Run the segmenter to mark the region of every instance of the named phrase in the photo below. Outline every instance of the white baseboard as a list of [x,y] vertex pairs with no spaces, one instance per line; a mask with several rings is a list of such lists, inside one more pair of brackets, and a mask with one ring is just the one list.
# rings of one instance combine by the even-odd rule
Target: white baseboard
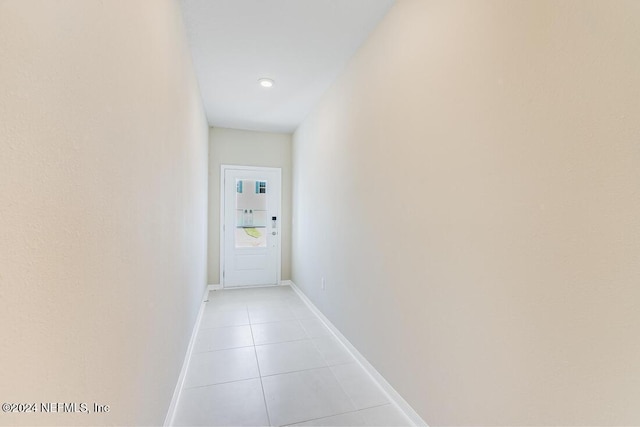
[[366,359],[342,334],[307,297],[291,280],[281,282],[282,285],[289,285],[305,303],[320,319],[347,350],[378,385],[388,398],[411,422],[415,426],[421,426],[428,427],[427,424],[404,399]]
[[[226,290],[239,289],[257,288],[278,286],[279,285],[254,285],[252,286],[244,286],[230,287]],[[226,289],[220,284],[209,284],[208,286],[208,290],[213,291]],[[292,282],[289,280],[285,280],[280,282],[280,286],[289,286]]]
[[182,367],[173,395],[164,423],[164,427],[172,426],[176,414],[176,410],[181,394],[194,347],[196,339],[199,329],[208,297],[210,284],[204,293],[199,311],[192,332],[188,347],[185,356]]

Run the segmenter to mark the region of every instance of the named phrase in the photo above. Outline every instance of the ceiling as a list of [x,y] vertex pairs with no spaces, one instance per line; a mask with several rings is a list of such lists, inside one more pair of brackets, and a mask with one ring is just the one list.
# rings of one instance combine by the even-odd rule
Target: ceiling
[[[209,124],[213,126],[273,132],[293,132],[313,108],[353,55],[396,0],[180,0],[193,60]],[[274,87],[265,90],[258,83],[258,78],[267,77],[275,81]]]

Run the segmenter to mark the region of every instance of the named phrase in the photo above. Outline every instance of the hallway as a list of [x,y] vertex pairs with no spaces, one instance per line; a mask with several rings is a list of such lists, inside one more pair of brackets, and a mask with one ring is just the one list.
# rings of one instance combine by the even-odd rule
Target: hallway
[[368,426],[411,425],[330,331],[289,286],[210,291],[173,425],[269,425],[273,426],[294,425],[320,426],[339,425]]
[[[0,0],[0,322],[4,329],[0,345],[0,426],[340,425],[493,426],[640,426],[640,0],[12,0]],[[241,285],[274,287],[230,289]]]

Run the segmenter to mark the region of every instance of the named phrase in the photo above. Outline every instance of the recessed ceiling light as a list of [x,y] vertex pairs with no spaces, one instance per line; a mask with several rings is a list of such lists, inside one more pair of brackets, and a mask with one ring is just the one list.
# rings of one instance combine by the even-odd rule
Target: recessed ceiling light
[[265,88],[269,88],[273,87],[274,83],[274,82],[272,79],[268,78],[260,78],[258,81],[261,86]]

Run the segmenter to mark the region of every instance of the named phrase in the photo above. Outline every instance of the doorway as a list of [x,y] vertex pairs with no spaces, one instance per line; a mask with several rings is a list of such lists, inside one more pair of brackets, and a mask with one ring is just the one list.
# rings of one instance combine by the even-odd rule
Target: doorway
[[221,203],[220,282],[224,288],[251,286],[278,285],[280,280],[281,246],[281,168],[276,168],[221,165]]

